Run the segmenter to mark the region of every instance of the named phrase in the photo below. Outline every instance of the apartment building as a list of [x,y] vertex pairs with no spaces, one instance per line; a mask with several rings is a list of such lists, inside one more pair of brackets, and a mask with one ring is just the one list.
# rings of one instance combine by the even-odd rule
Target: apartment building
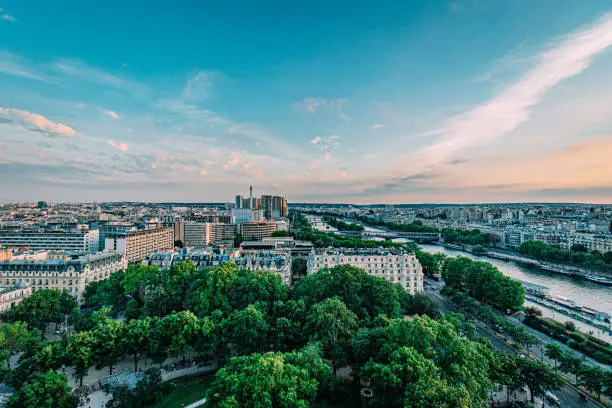
[[245,222],[240,225],[240,232],[242,236],[245,240],[260,240],[266,237],[270,237],[277,229],[277,225],[275,221],[261,221],[257,222]]
[[174,230],[171,228],[153,228],[126,234],[122,234],[107,236],[105,240],[105,249],[117,251],[125,255],[127,262],[131,263],[140,261],[147,256],[159,251],[171,251],[174,247]]
[[391,248],[387,249],[382,248],[372,249],[328,248],[324,249],[312,249],[307,262],[307,270],[309,275],[317,272],[321,269],[333,267],[337,265],[348,264],[364,270],[369,274],[383,278],[388,281],[399,284],[411,294],[423,291],[423,274],[422,267],[415,255],[400,249]]
[[230,262],[234,263],[241,269],[245,269],[253,271],[262,271],[279,274],[284,283],[290,284],[291,280],[291,263],[292,259],[289,250],[238,250],[230,258]]
[[127,262],[124,256],[120,253],[113,251],[100,252],[96,254],[78,255],[73,255],[66,253],[55,253],[48,251],[44,257],[38,252],[31,257],[25,256],[0,262],[0,283],[4,285],[14,285],[24,282],[34,291],[40,289],[51,289],[66,290],[80,301],[86,286],[90,282],[107,279],[111,274],[127,267]]
[[57,250],[78,252],[85,253],[94,253],[98,251],[99,245],[99,230],[92,230],[82,226],[78,228],[68,229],[55,229],[35,228],[27,229],[23,228],[15,229],[0,229],[0,245],[6,247],[26,247],[31,250]]
[[0,314],[8,311],[23,301],[24,299],[32,294],[32,289],[27,283],[23,282],[19,282],[11,285],[4,285],[0,284]]

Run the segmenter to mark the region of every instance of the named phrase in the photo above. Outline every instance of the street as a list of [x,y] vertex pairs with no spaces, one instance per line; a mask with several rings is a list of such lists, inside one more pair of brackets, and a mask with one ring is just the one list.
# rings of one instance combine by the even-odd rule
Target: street
[[[566,383],[567,384],[552,393],[559,398],[562,407],[573,408],[600,408],[604,406],[593,400],[581,401],[579,391]],[[519,353],[516,349],[497,336],[496,333],[491,330],[483,324],[475,320],[476,333],[488,339],[495,348],[502,351],[518,355]],[[458,310],[438,293],[440,287],[438,283],[430,282],[430,289],[426,289],[426,293],[430,295],[438,304],[441,312],[458,312]],[[525,358],[532,358],[528,356]],[[546,406],[551,406],[547,404]]]

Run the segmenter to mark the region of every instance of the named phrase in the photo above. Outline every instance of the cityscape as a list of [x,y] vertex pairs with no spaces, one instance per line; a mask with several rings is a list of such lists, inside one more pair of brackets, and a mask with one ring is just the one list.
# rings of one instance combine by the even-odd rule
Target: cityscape
[[606,0],[517,2],[444,0],[402,2],[250,3],[112,1],[101,5],[73,1],[4,0],[0,10],[0,408],[230,408],[413,408],[612,407],[612,75],[612,9]]

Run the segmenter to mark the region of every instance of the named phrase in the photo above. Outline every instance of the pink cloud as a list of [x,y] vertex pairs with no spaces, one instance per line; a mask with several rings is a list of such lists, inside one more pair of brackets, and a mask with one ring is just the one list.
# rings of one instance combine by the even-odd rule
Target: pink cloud
[[107,110],[103,112],[105,113],[105,114],[114,119],[118,119],[119,117],[119,116],[116,112],[108,110]]
[[51,133],[59,136],[70,137],[82,137],[83,135],[72,128],[61,123],[57,123],[50,120],[41,115],[23,110],[8,108],[4,108],[0,107],[0,114],[7,116],[15,121],[27,126],[32,126],[41,131]]
[[126,143],[121,142],[117,142],[113,140],[108,140],[107,143],[112,147],[121,151],[122,152],[127,152],[128,148],[128,144]]

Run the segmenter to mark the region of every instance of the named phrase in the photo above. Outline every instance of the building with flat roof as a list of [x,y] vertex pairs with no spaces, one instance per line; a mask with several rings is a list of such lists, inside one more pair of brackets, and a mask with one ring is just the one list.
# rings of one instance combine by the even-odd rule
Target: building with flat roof
[[105,242],[105,249],[117,251],[125,255],[128,263],[140,261],[155,252],[164,251],[170,251],[174,249],[174,230],[171,228],[154,228],[125,234],[120,234],[106,237]]
[[347,248],[312,249],[307,262],[308,275],[318,272],[321,269],[346,264],[360,268],[370,274],[400,285],[411,294],[423,291],[423,274],[422,267],[415,254],[407,252],[401,249],[389,248],[379,248],[373,249],[359,248],[353,249]]
[[31,250],[54,250],[73,251],[85,253],[94,253],[98,251],[99,247],[99,231],[81,227],[82,228],[61,229],[39,228],[0,229],[0,245],[7,247],[27,248]]
[[127,267],[127,262],[123,254],[113,251],[108,251],[84,255],[54,253],[49,251],[44,258],[38,256],[30,258],[24,257],[0,262],[0,284],[7,285],[14,285],[24,281],[34,291],[41,289],[51,289],[66,290],[80,301],[86,286],[90,282],[107,279],[111,274]]
[[264,238],[269,237],[275,232],[277,227],[276,222],[272,221],[260,221],[256,222],[243,222],[240,226],[240,232],[244,240],[260,240]]

